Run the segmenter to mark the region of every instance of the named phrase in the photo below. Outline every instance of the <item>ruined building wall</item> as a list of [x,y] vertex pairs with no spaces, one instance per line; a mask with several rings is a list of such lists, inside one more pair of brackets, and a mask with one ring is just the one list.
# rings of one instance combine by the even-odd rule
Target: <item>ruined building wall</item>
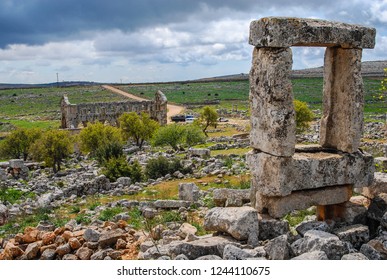
[[68,97],[64,95],[61,102],[61,111],[62,115],[61,126],[63,128],[70,128],[72,129],[77,128],[81,123],[84,127],[90,122],[106,122],[114,126],[118,126],[118,119],[124,112],[134,112],[138,113],[145,112],[149,114],[151,118],[158,121],[161,125],[165,125],[167,122],[167,100],[164,94],[159,90],[155,95],[155,100],[139,101],[104,102],[73,104],[69,102]]

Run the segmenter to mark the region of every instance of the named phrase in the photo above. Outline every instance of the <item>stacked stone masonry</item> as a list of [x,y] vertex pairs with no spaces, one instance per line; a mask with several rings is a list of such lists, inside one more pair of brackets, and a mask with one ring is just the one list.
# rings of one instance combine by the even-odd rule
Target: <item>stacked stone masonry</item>
[[[313,205],[322,206],[336,205],[348,201],[354,187],[359,188],[370,186],[373,179],[373,158],[361,152],[359,148],[363,125],[363,108],[364,104],[363,85],[361,74],[362,48],[374,48],[376,29],[356,25],[312,19],[290,18],[276,18],[272,17],[253,21],[250,26],[250,42],[254,47],[250,80],[251,128],[251,145],[254,150],[248,154],[248,160],[252,175],[251,201],[253,206],[262,213],[267,211],[271,216],[278,218],[295,209],[303,209]],[[324,62],[323,107],[320,134],[320,146],[296,148],[296,123],[290,74],[292,67],[292,46],[313,46],[326,47]]]
[[76,129],[81,124],[85,127],[89,123],[99,122],[108,123],[115,126],[118,126],[118,119],[124,112],[134,112],[138,113],[145,112],[149,114],[151,118],[157,121],[162,125],[167,124],[167,100],[165,96],[161,91],[157,91],[155,95],[155,100],[143,101],[136,101],[132,100],[119,102],[105,102],[91,103],[71,104],[65,94],[63,97],[61,103],[62,123],[61,127],[64,128]]

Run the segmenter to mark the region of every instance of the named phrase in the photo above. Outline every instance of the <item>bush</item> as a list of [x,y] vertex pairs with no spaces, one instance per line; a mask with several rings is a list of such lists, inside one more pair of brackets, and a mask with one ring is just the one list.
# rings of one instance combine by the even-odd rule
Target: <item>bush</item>
[[114,157],[106,161],[104,165],[102,173],[111,181],[116,181],[120,177],[130,177],[133,182],[138,182],[142,181],[144,176],[142,170],[141,166],[137,160],[133,164],[129,164],[124,156],[120,156],[122,157],[114,158]]
[[178,159],[168,160],[166,157],[160,156],[158,158],[150,159],[147,164],[145,169],[145,173],[148,178],[155,179],[162,177],[168,174],[172,174],[177,171],[179,171],[183,173],[188,173],[192,170],[186,169],[182,166],[182,165],[180,160]]
[[70,156],[73,152],[74,144],[73,139],[70,135],[68,131],[56,130],[48,130],[43,134],[41,138],[34,143],[31,148],[32,153],[32,157],[36,160],[44,160],[47,166],[52,167],[55,173],[61,169],[61,164],[64,159]]
[[171,124],[173,125],[168,125],[160,128],[155,134],[153,138],[152,144],[155,146],[163,146],[170,145],[174,150],[178,150],[179,148],[178,146],[184,143],[185,131],[185,130],[184,126],[176,124]]
[[22,158],[26,161],[30,153],[30,149],[34,142],[40,138],[42,134],[42,130],[35,128],[18,128],[10,133],[5,140],[1,142],[0,147],[0,157],[9,158]]
[[307,130],[310,126],[310,122],[313,121],[314,116],[313,112],[309,109],[307,103],[298,100],[294,100],[294,104],[296,116],[296,129],[297,133],[301,133]]
[[197,144],[205,141],[206,136],[197,125],[183,125],[173,124],[161,128],[156,132],[153,138],[152,144],[155,146],[164,146],[168,145],[172,147],[175,151],[179,150],[179,146],[186,145],[190,147]]
[[124,156],[117,158],[112,158],[106,161],[104,165],[102,173],[111,181],[115,181],[120,177],[130,177],[131,173],[130,167]]
[[118,158],[122,156],[123,156],[123,147],[122,143],[114,141],[115,142],[110,142],[105,144],[100,147],[95,151],[95,156],[98,162],[101,164],[113,158]]
[[80,140],[80,148],[83,153],[90,153],[92,156],[96,156],[97,151],[103,149],[109,145],[118,145],[118,143],[122,144],[123,142],[121,132],[118,128],[111,126],[106,126],[103,124],[98,122],[94,124],[90,124],[80,132],[79,136]]

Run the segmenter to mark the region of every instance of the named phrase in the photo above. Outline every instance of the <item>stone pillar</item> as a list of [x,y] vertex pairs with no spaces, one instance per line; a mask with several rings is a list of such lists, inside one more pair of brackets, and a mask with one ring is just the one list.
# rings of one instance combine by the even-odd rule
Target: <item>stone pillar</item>
[[364,102],[363,85],[361,73],[361,63],[362,49],[345,49],[337,47],[328,47],[325,52],[324,73],[323,104],[323,116],[321,120],[320,135],[320,146],[328,148],[333,148],[344,152],[353,153],[357,151],[359,147],[363,128],[363,110]]
[[250,94],[251,116],[251,132],[250,137],[251,145],[254,149],[277,156],[284,156],[289,157],[294,154],[296,138],[295,133],[295,117],[292,92],[292,87],[290,77],[292,66],[292,52],[290,48],[254,48],[252,66],[250,73]]

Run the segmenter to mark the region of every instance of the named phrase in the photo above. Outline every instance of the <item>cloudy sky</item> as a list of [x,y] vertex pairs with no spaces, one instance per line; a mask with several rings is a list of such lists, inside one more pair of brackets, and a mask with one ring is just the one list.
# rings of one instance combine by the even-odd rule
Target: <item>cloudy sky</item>
[[[56,82],[58,72],[59,80],[71,81],[80,80],[102,82],[139,82],[183,80],[249,72],[252,48],[248,43],[249,23],[262,17],[276,16],[308,17],[354,23],[375,27],[377,31],[376,49],[363,51],[363,60],[387,60],[387,0],[209,0],[32,0],[0,0],[0,83],[37,83]],[[293,48],[294,69],[322,66],[324,49],[319,48]]]

